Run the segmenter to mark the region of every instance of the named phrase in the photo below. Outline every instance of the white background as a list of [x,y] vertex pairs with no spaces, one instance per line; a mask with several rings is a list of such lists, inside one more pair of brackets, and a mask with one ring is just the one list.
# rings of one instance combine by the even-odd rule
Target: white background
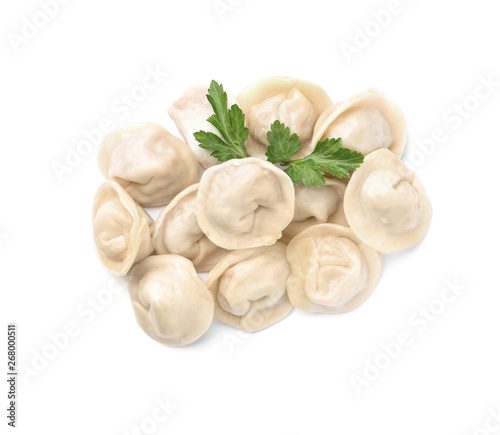
[[[306,1],[222,0],[234,5],[218,14],[212,0],[180,1],[152,0],[68,1],[44,23],[38,1],[4,2],[0,16],[2,39],[0,160],[1,212],[0,217],[1,327],[12,321],[18,324],[19,362],[27,372],[19,378],[18,434],[111,434],[134,433],[301,434],[486,434],[500,431],[489,416],[500,408],[500,288],[498,283],[499,191],[500,31],[496,1],[403,0],[384,27],[374,24],[374,14],[389,7],[389,1]],[[294,311],[285,321],[249,336],[216,322],[202,340],[186,348],[169,348],[151,340],[137,327],[125,288],[112,295],[107,288],[118,284],[101,266],[94,252],[89,218],[94,191],[102,180],[96,164],[96,148],[58,180],[53,162],[64,164],[69,152],[102,122],[154,121],[177,133],[165,110],[191,82],[216,79],[235,95],[250,81],[272,75],[289,75],[311,80],[325,88],[335,102],[371,86],[382,89],[401,105],[407,117],[409,137],[404,159],[413,163],[430,196],[435,214],[427,238],[412,250],[384,257],[383,277],[375,292],[359,309],[344,315],[317,315]],[[388,363],[382,348],[406,331],[412,341],[358,392],[352,382],[352,375],[362,376],[368,362]],[[170,73],[128,113],[119,110],[121,94],[130,94],[146,77],[148,67]],[[463,293],[431,322],[423,321],[418,309],[431,305],[438,310],[441,292],[448,282],[457,284]],[[158,399],[177,406],[163,423],[152,421]],[[437,128],[445,138],[424,153],[420,141],[431,138]],[[352,56],[344,55],[341,44],[359,45]],[[76,337],[62,338],[67,324],[76,328]],[[30,34],[26,20],[46,24]],[[493,80],[490,91],[480,88],[481,80]],[[468,109],[457,117],[455,110],[465,102]],[[367,43],[358,33],[371,32]],[[0,394],[8,395],[5,381]],[[59,349],[50,337],[59,337]]]

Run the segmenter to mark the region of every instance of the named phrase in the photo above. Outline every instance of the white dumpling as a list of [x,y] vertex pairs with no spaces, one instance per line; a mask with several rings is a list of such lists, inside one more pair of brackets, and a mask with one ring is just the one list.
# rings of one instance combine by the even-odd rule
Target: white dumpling
[[290,268],[286,258],[286,245],[279,242],[271,246],[232,251],[223,258],[208,275],[207,286],[214,296],[215,304],[215,318],[229,325],[251,332],[263,329],[281,320],[288,315],[293,308],[287,296],[286,286],[290,273]]
[[344,206],[347,220],[354,233],[367,245],[381,252],[390,253],[404,250],[417,244],[425,235],[430,225],[432,214],[432,207],[422,184],[414,172],[410,171],[401,160],[388,150],[380,149],[366,156],[364,161],[352,176],[345,193]]
[[[169,107],[168,112],[170,116],[174,121],[180,133],[193,152],[195,157],[203,168],[207,168],[221,163],[220,161],[210,155],[212,151],[200,147],[198,142],[195,138],[193,134],[201,130],[213,133],[220,137],[222,137],[214,126],[206,120],[215,113],[207,98],[207,94],[209,86],[204,87],[196,87],[188,90],[177,100]],[[237,103],[235,97],[228,93],[228,108]]]
[[147,213],[135,202],[121,186],[114,182],[107,181],[100,186],[95,195],[92,214],[93,234],[99,258],[108,271],[117,277],[126,275],[134,263],[143,259],[154,252],[154,248],[151,237],[154,223]]
[[288,282],[288,295],[292,304],[302,310],[311,312],[332,313],[340,313],[352,310],[364,302],[374,289],[379,280],[381,272],[381,259],[379,253],[362,243],[348,227],[332,224],[319,224],[306,229],[291,240],[287,249],[287,258],[291,268],[291,275]]
[[178,254],[192,261],[195,267],[198,272],[209,272],[227,252],[210,241],[203,232],[198,223],[196,215],[196,199],[199,185],[196,184],[189,187],[177,195],[164,210],[160,213],[155,224],[153,236],[153,243],[158,254]]
[[260,246],[266,246],[274,244],[281,236],[283,229],[292,221],[294,210],[294,188],[291,180],[286,173],[270,163],[251,157],[243,159],[233,159],[208,169],[202,176],[199,186],[196,205],[198,222],[202,230],[213,243],[225,249],[242,249]]
[[172,135],[160,125],[152,123],[133,123],[118,127],[105,137],[99,149],[98,162],[100,170],[106,178],[115,181],[128,191],[131,197],[143,206],[157,206],[167,204],[176,195],[185,188],[197,181],[198,167],[192,152],[184,142]]
[[343,207],[344,193],[347,185],[341,181],[327,178],[325,185],[312,187],[304,186],[302,183],[294,186],[295,190],[295,208],[293,220],[283,232],[283,237],[279,240],[288,243],[294,236],[308,227],[322,223],[332,223],[347,226],[347,221],[345,217]]
[[300,158],[311,153],[311,143],[314,127],[321,113],[333,103],[324,90],[315,84],[304,80],[278,76],[259,80],[249,85],[238,95],[237,100],[246,117],[246,122],[250,131],[250,136],[246,146],[250,155],[266,160],[265,153],[268,145],[267,134],[272,123],[277,120],[285,124],[291,131],[299,136],[303,147],[293,158]]
[[168,345],[180,346],[194,342],[206,332],[213,320],[214,304],[213,297],[189,260],[177,255],[155,255],[147,258],[136,265],[132,271],[129,286],[129,292],[137,322],[144,331],[155,340]]
[[344,101],[331,106],[322,113],[315,126],[312,144],[312,149],[316,148],[317,142],[327,138],[342,138],[342,146],[366,155],[378,149],[386,148],[392,151],[396,156],[400,157],[404,149],[406,140],[406,123],[404,115],[400,107],[395,103],[389,100],[387,96],[378,90],[370,89],[364,92],[359,93]]

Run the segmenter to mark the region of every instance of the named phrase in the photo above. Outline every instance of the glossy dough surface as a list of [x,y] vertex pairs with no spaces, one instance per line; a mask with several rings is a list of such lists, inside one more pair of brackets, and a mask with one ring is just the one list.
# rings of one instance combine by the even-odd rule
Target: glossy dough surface
[[324,90],[316,84],[303,80],[278,76],[259,80],[246,87],[237,97],[238,103],[246,116],[246,121],[250,131],[250,137],[247,143],[247,149],[250,155],[267,160],[265,153],[268,145],[267,134],[272,123],[278,119],[300,137],[302,148],[293,158],[300,158],[309,154],[311,150],[311,143],[314,127],[321,113],[333,103]]
[[304,186],[302,183],[294,186],[295,192],[295,208],[293,220],[283,232],[283,236],[280,240],[287,243],[300,232],[311,226],[322,223],[332,223],[347,226],[347,221],[345,217],[343,206],[344,194],[346,187],[345,183],[338,180],[326,178],[326,185],[312,187]]
[[[201,130],[213,133],[220,137],[222,137],[214,126],[206,120],[215,113],[207,98],[207,90],[209,86],[205,87],[196,87],[188,90],[177,100],[169,107],[168,112],[170,116],[174,121],[180,133],[193,152],[196,158],[203,168],[207,168],[222,163],[210,155],[212,151],[200,147],[198,141],[194,138],[194,133]],[[235,97],[228,93],[228,108],[237,103]]]
[[99,258],[108,271],[116,276],[125,276],[134,263],[141,260],[151,254],[154,250],[151,237],[153,229],[153,221],[149,216],[130,196],[121,186],[114,182],[107,181],[100,186],[95,194],[92,213],[93,235]]
[[378,149],[385,148],[391,150],[396,156],[400,157],[404,149],[406,140],[406,123],[404,115],[400,107],[395,103],[389,100],[386,95],[376,89],[370,89],[364,92],[359,93],[344,101],[331,106],[322,113],[314,129],[312,149],[316,146],[317,142],[326,138],[342,138],[342,146],[366,155]]
[[293,305],[305,311],[327,313],[340,313],[352,310],[359,306],[372,292],[379,280],[381,272],[381,261],[380,254],[362,243],[348,227],[332,224],[320,224],[306,229],[291,240],[287,249],[287,258],[291,268],[291,275],[288,282],[288,296]]
[[165,344],[178,346],[188,344],[196,340],[207,331],[213,319],[214,304],[212,295],[208,290],[205,284],[197,274],[192,263],[188,260],[178,255],[155,255],[147,258],[136,265],[132,271],[129,286],[129,293],[131,298],[136,319],[142,329],[152,338]]
[[242,249],[273,244],[281,237],[283,229],[291,222],[294,212],[294,189],[292,181],[284,172],[268,162],[255,158],[234,159],[210,168],[203,174],[199,186],[196,204],[198,222],[202,230],[213,243],[225,249]]
[[286,245],[279,242],[271,246],[232,251],[223,258],[208,275],[207,286],[214,296],[215,304],[215,318],[227,324],[248,331],[256,331],[267,327],[286,317],[293,308],[288,298],[286,290],[287,281],[290,274],[290,270],[286,257]]
[[189,187],[177,195],[164,210],[160,213],[155,224],[153,236],[153,243],[158,254],[178,254],[192,261],[195,267],[198,272],[209,272],[227,252],[210,241],[203,232],[198,223],[196,215],[196,199],[199,185],[196,184]]
[[365,157],[365,161],[353,174],[346,190],[344,204],[346,217],[350,226],[356,235],[367,245],[381,252],[388,253],[400,251],[415,245],[424,237],[430,225],[432,214],[432,207],[422,184],[416,175],[405,166],[403,162],[388,150],[382,149],[374,152]]
[[123,187],[135,201],[144,206],[157,206],[167,204],[183,189],[196,182],[197,178],[198,167],[192,151],[183,141],[172,135],[160,125],[152,123],[136,123],[118,127],[105,137],[100,147],[98,157],[99,168],[106,178],[115,181]]

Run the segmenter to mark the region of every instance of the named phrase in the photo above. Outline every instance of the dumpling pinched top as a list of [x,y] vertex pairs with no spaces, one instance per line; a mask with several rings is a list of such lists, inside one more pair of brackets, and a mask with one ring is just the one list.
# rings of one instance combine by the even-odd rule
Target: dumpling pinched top
[[206,332],[213,319],[214,305],[213,296],[208,290],[205,284],[197,274],[191,262],[183,257],[176,255],[155,255],[147,258],[136,265],[132,271],[129,286],[129,292],[137,322],[140,326],[149,336],[157,341],[170,345],[178,346],[188,344],[196,340]]
[[415,245],[424,237],[430,225],[432,214],[432,207],[422,184],[414,172],[410,171],[393,153],[385,149],[380,149],[366,156],[364,161],[352,176],[345,193],[344,206],[347,220],[354,233],[367,245],[381,252],[388,253],[400,251]]
[[195,267],[198,272],[209,272],[227,252],[213,243],[205,236],[198,223],[196,215],[196,199],[198,191],[198,184],[194,184],[177,195],[163,211],[159,215],[155,224],[153,236],[153,243],[158,254],[176,254],[181,255],[192,261]]
[[291,222],[294,212],[294,188],[291,180],[286,173],[270,163],[251,157],[249,158],[229,160],[219,165],[211,167],[204,173],[199,184],[196,206],[198,223],[202,230],[213,243],[225,249],[242,249],[260,246],[272,245],[281,237],[283,229]]
[[288,282],[288,296],[293,305],[305,311],[327,313],[340,313],[352,310],[364,302],[374,289],[379,280],[381,272],[381,259],[379,253],[362,243],[348,227],[332,224],[320,224],[308,228],[300,233],[290,241],[287,250],[287,258],[291,268],[291,275]]
[[338,180],[326,178],[326,185],[312,187],[304,186],[302,183],[294,186],[295,190],[295,208],[293,220],[283,232],[283,237],[279,240],[288,243],[295,236],[305,229],[311,226],[322,223],[333,223],[346,226],[348,225],[344,214],[343,203],[346,184]]
[[293,158],[300,158],[311,153],[311,142],[314,127],[321,113],[333,103],[325,91],[316,84],[303,80],[278,76],[259,80],[251,84],[241,91],[237,98],[238,103],[246,116],[246,121],[250,131],[250,136],[246,146],[250,155],[267,160],[265,153],[268,145],[267,134],[272,123],[277,120],[285,124],[291,131],[299,136],[303,147]]
[[123,187],[135,201],[144,206],[157,206],[167,204],[183,189],[196,182],[198,170],[196,160],[192,152],[184,142],[172,135],[160,125],[152,123],[135,123],[118,127],[105,137],[99,149],[98,162],[100,170],[106,178],[115,181]]
[[151,237],[154,223],[147,213],[133,200],[121,186],[114,182],[107,181],[100,186],[95,194],[92,217],[94,239],[99,258],[108,271],[116,276],[125,276],[133,264],[152,254],[154,249]]
[[[196,87],[188,90],[177,100],[169,107],[168,112],[170,116],[174,121],[180,133],[193,152],[195,157],[204,169],[221,163],[220,161],[210,155],[212,151],[200,147],[193,134],[201,130],[213,133],[220,137],[222,136],[215,127],[206,120],[214,113],[213,109],[208,100],[206,95],[208,86],[204,87]],[[237,103],[235,97],[228,93],[228,108]]]
[[359,93],[344,101],[331,106],[322,113],[315,126],[312,143],[312,151],[318,142],[326,138],[342,138],[342,146],[366,155],[378,149],[384,148],[391,150],[398,158],[402,155],[406,140],[406,123],[404,115],[400,107],[395,103],[389,100],[387,96],[378,90],[370,89],[364,92]]
[[252,332],[265,328],[281,320],[289,314],[293,307],[289,301],[286,290],[287,281],[290,274],[290,268],[286,259],[286,245],[279,242],[271,246],[232,251],[223,258],[208,275],[207,284],[208,289],[213,293],[215,302],[215,318],[227,324]]

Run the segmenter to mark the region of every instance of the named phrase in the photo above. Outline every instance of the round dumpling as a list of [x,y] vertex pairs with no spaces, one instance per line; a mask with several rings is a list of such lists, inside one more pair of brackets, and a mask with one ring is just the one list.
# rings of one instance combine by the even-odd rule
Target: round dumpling
[[154,249],[151,237],[154,223],[147,213],[133,200],[121,186],[114,182],[107,181],[100,186],[95,195],[92,214],[93,232],[96,247],[99,258],[108,271],[116,276],[125,276],[133,264],[152,254]]
[[129,286],[129,293],[131,298],[136,319],[141,328],[153,339],[162,343],[176,346],[185,345],[193,342],[203,335],[209,327],[213,319],[214,305],[213,297],[202,280],[197,274],[192,263],[188,260],[178,255],[155,255],[147,258],[136,265],[132,271]]
[[286,286],[290,273],[290,268],[286,258],[286,245],[279,242],[271,246],[232,251],[223,258],[208,275],[207,286],[214,296],[215,304],[215,318],[227,324],[251,332],[263,329],[281,320],[288,315],[293,308],[287,296]]
[[291,275],[288,281],[288,295],[292,304],[302,310],[311,312],[332,313],[340,313],[349,311],[354,309],[367,299],[375,287],[379,280],[381,272],[381,258],[379,253],[362,243],[348,227],[332,224],[320,224],[311,227],[300,233],[290,241],[286,253],[291,269]]
[[395,103],[389,100],[386,95],[377,90],[370,89],[364,92],[359,93],[344,101],[331,106],[322,113],[315,125],[312,146],[313,151],[318,142],[327,138],[342,138],[342,146],[366,155],[378,149],[390,149],[398,158],[402,155],[406,140],[406,123],[404,115],[400,107]]
[[366,156],[364,161],[352,176],[345,193],[344,206],[347,220],[354,233],[367,245],[381,252],[390,253],[404,250],[417,244],[425,235],[430,225],[432,214],[432,207],[422,184],[414,172],[410,171],[390,150],[380,149]]
[[98,157],[99,168],[106,178],[115,181],[123,187],[135,201],[144,206],[160,206],[168,203],[183,189],[196,182],[198,171],[197,163],[192,152],[186,144],[159,125],[152,123],[133,123],[118,127],[105,137],[100,147]]
[[[210,155],[212,151],[200,147],[198,142],[195,138],[193,134],[201,130],[213,133],[220,137],[222,136],[217,129],[206,120],[215,113],[207,98],[208,85],[205,87],[198,86],[188,90],[177,100],[169,107],[168,112],[170,116],[174,121],[180,133],[193,152],[195,157],[203,168],[207,168],[221,163],[220,161]],[[228,93],[228,108],[237,103],[235,97]]]
[[295,236],[305,229],[311,226],[322,223],[332,223],[347,226],[347,221],[344,214],[343,205],[344,193],[346,188],[346,184],[340,181],[326,178],[326,185],[312,187],[304,186],[302,183],[294,186],[295,190],[295,208],[293,220],[283,232],[283,237],[279,240],[288,243]]
[[250,157],[242,159],[233,159],[208,169],[202,176],[199,186],[196,204],[198,223],[202,230],[213,243],[225,249],[242,249],[260,246],[272,245],[281,237],[283,229],[291,222],[294,212],[294,186],[288,175],[269,162],[265,162],[259,159]]
[[301,140],[302,148],[293,158],[300,158],[311,153],[311,143],[314,127],[321,113],[333,103],[324,90],[315,84],[304,80],[278,76],[259,80],[249,85],[238,95],[237,100],[246,117],[246,122],[251,134],[246,146],[250,155],[266,160],[265,154],[268,144],[267,133],[270,129],[271,124],[278,120],[290,128],[291,132],[297,134]]
[[196,199],[198,191],[198,184],[194,184],[178,194],[160,214],[157,219],[154,230],[153,237],[153,243],[158,254],[178,254],[192,261],[195,267],[198,272],[209,272],[227,252],[213,243],[205,236],[198,223],[196,216]]

